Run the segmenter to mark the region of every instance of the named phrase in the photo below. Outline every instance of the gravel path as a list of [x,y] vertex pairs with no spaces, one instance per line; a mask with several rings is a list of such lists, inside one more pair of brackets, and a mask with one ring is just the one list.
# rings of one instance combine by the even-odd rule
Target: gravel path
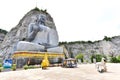
[[54,67],[50,67],[46,70],[42,70],[41,68],[37,69],[21,70],[14,71],[2,72],[0,74],[0,80],[120,80],[120,64],[117,64],[107,63],[107,67],[108,71],[104,73],[100,73],[96,71],[95,66],[95,64],[81,64],[77,66],[79,67],[75,68],[68,68]]

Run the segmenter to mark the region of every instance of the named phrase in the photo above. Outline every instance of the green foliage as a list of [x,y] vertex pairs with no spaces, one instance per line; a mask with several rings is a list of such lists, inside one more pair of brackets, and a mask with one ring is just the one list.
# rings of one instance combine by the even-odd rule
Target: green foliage
[[28,69],[34,69],[34,67],[35,66],[32,65],[28,66]]
[[0,63],[0,67],[2,67],[2,63]]
[[0,73],[3,69],[2,64],[0,62]]
[[40,11],[44,13],[48,14],[47,11],[47,9],[43,10],[41,9]]
[[59,46],[62,45],[67,44],[67,42],[59,42]]
[[36,8],[32,9],[32,11],[39,11],[43,13],[48,14],[47,11],[47,9],[43,10],[44,9],[39,9],[38,7],[34,7]]
[[103,57],[106,58],[106,56],[101,54],[92,54],[90,58],[91,58],[91,62],[93,63],[93,59],[96,59],[96,62],[100,62]]
[[40,68],[42,67],[39,65],[31,65],[27,67],[29,68],[28,69]]
[[26,71],[28,69],[28,65],[24,65],[23,67]]
[[100,62],[103,56],[100,54],[96,54],[96,62]]
[[95,41],[92,43],[99,43],[101,41],[99,40]]
[[40,9],[36,7],[32,10],[39,11],[40,11]]
[[120,63],[120,55],[118,56],[117,57],[117,58]]
[[29,69],[40,68],[42,67],[39,65],[28,65],[30,66],[26,65],[22,67],[26,70]]
[[0,33],[8,34],[7,33],[7,31],[5,30],[0,29]]
[[16,70],[16,64],[13,64],[11,69],[14,71]]
[[110,60],[111,63],[119,63],[120,61],[115,57],[111,57]]
[[4,61],[0,60],[0,64]]
[[95,54],[92,54],[90,58],[91,58],[91,62],[93,63],[93,59],[97,58],[96,57]]
[[110,62],[113,63],[120,63],[120,54],[119,56],[113,57],[110,58]]
[[83,62],[84,55],[81,53],[80,53],[74,58],[78,59],[82,60],[80,61]]
[[110,41],[111,41],[112,38],[106,36],[105,35],[103,40]]
[[0,72],[2,72],[3,68],[4,67],[0,67]]
[[94,42],[90,41],[87,41],[87,43],[92,44]]
[[90,41],[80,41],[68,42],[64,41],[66,42],[59,42],[59,45],[70,44],[83,44],[87,43],[92,44],[94,42]]
[[[88,44],[86,43],[92,44],[97,43],[101,41],[102,41],[102,40],[99,40],[95,41],[91,42],[93,41],[80,41],[68,42],[64,41],[66,42],[59,42],[59,45],[70,44],[77,44],[75,43],[80,44],[86,44],[84,43]],[[118,36],[110,37],[104,36],[104,39],[102,39],[108,41],[110,41],[116,37]]]
[[82,43],[83,44],[88,42],[82,41],[75,41],[73,42],[68,42],[68,44],[77,44],[75,43],[79,44]]

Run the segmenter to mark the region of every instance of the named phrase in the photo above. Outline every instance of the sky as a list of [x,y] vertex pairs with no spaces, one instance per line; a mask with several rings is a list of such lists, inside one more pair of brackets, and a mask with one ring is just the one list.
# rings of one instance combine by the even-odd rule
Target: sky
[[111,37],[120,35],[120,1],[118,0],[0,0],[0,28],[9,31],[19,23],[20,19],[22,19],[24,15],[32,9],[36,7],[36,3],[39,9],[47,9],[47,12],[52,16],[56,26],[58,33],[59,37],[59,41],[86,41],[90,40],[91,41],[102,40],[104,37],[105,36]]

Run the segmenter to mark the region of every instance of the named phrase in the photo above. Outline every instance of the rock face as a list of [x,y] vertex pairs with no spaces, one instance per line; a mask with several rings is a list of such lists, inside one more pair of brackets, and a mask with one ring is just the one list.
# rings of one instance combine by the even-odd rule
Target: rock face
[[2,42],[3,41],[5,36],[7,32],[6,30],[0,29],[0,46]]
[[4,39],[5,35],[4,33],[0,33],[0,45]]
[[47,20],[46,21],[45,25],[52,29],[56,30],[57,31],[54,23],[52,18],[46,11],[35,9],[34,9],[29,12],[22,18],[17,26],[11,29],[10,33],[9,31],[8,33],[5,37],[2,43],[1,42],[0,50],[0,54],[1,52],[4,56],[3,55],[4,59],[9,58],[11,57],[11,53],[12,55],[13,53],[16,49],[16,46],[19,41],[23,41],[27,40],[28,34],[27,35],[28,31],[28,27],[30,23],[34,23],[36,18],[36,15],[40,15],[41,14],[45,15]]
[[[0,29],[0,45],[1,47],[1,43],[2,43],[7,32],[8,31]],[[0,54],[0,62],[2,62],[3,58],[3,56],[1,52]]]
[[54,48],[49,48],[48,47],[47,52],[52,52],[61,53],[65,52],[63,51],[63,47],[56,47]]
[[68,50],[70,57],[74,57],[78,54],[81,53],[87,56],[85,57],[88,58],[90,57],[90,55],[98,53],[96,54],[102,54],[109,55],[113,56],[120,55],[120,36],[116,36],[110,39],[112,40],[109,41],[103,40],[91,43],[89,42],[79,43],[65,44],[65,45]]

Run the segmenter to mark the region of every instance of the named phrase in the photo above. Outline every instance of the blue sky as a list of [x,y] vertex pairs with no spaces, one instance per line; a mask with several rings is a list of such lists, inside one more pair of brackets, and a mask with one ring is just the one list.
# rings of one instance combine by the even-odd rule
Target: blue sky
[[9,31],[10,30],[17,25],[20,20],[25,14],[36,6],[36,1],[37,1],[37,7],[41,9],[47,9],[48,13],[53,17],[59,36],[59,40],[62,41],[77,41],[82,40],[86,41],[91,40],[91,41],[100,40],[104,38],[104,36],[113,37],[111,36],[116,36],[120,35],[120,0],[0,0],[0,22],[0,28],[4,29]]

